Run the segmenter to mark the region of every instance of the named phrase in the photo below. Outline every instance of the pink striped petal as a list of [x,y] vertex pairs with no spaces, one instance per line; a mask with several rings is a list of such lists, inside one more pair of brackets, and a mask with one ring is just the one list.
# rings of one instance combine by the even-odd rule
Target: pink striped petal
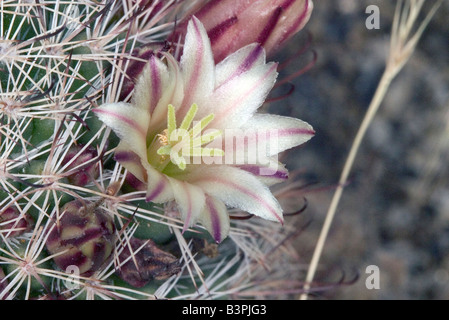
[[184,98],[180,112],[180,118],[182,118],[193,103],[198,103],[202,97],[208,96],[213,91],[215,83],[215,66],[209,40],[206,31],[201,23],[196,17],[192,17],[188,25],[186,37],[183,52],[180,63],[184,82]]
[[301,120],[294,118],[268,114],[255,114],[252,118],[247,121],[244,126],[249,138],[245,139],[245,143],[236,146],[237,148],[236,152],[244,152],[237,149],[239,148],[245,150],[257,150],[258,155],[264,154],[268,157],[272,156],[291,148],[295,147],[304,143],[311,139],[315,133],[311,125]]
[[144,161],[147,161],[146,139],[149,121],[149,114],[144,110],[137,108],[130,104],[120,102],[118,103],[110,103],[104,104],[93,110],[100,120],[113,130],[119,138],[125,142],[131,149],[135,153]]
[[118,162],[125,168],[133,175],[142,182],[146,182],[148,177],[146,170],[142,164],[141,159],[135,152],[133,152],[131,147],[125,142],[121,141],[115,150],[114,159]]
[[177,61],[169,54],[164,54],[164,58],[166,59],[167,67],[167,78],[163,77],[163,81],[164,91],[151,115],[149,130],[151,131],[149,135],[155,135],[167,127],[167,108],[170,103],[175,107],[176,111],[181,105],[184,93],[183,88],[183,82],[181,72]]
[[221,242],[228,236],[230,227],[230,219],[228,214],[227,209],[223,202],[213,197],[206,195],[205,206],[202,213],[198,219],[201,224],[207,229],[217,243]]
[[190,227],[196,223],[202,212],[205,205],[205,195],[202,189],[196,186],[186,182],[171,178],[169,178],[170,184],[172,188],[175,200],[178,205],[184,224],[183,232],[189,227]]
[[247,164],[238,166],[239,169],[243,170],[252,174],[258,178],[262,182],[266,185],[270,186],[279,183],[283,182],[288,179],[288,171],[283,164],[274,159],[267,158],[265,162],[261,163],[253,164]]
[[248,44],[256,42],[264,46],[267,52],[271,53],[282,45],[304,26],[308,19],[312,10],[312,0],[254,0],[250,1],[220,0],[218,1],[209,1],[199,10],[195,14],[204,24],[206,29],[210,37],[215,59],[217,62],[222,60],[231,53]]
[[215,70],[216,78],[215,87],[217,88],[223,84],[237,76],[248,71],[258,65],[265,64],[265,51],[261,45],[254,43],[244,47],[232,54],[227,57],[216,66],[216,72]]
[[167,176],[163,174],[156,170],[148,164],[149,165],[145,165],[146,170],[148,177],[146,199],[147,202],[164,203],[173,200],[174,198],[172,187]]
[[280,25],[274,28],[272,32],[265,40],[264,46],[268,52],[274,52],[284,45],[291,37],[304,27],[307,22],[308,22],[313,9],[313,4],[312,0],[295,1],[287,0],[280,0],[283,1],[282,7],[284,12],[281,13],[278,21],[281,21]]
[[189,182],[203,189],[207,194],[216,198],[224,202],[228,206],[240,209],[268,220],[283,222],[282,210],[278,202],[267,187],[252,174],[238,168],[227,166],[211,166],[202,167],[194,172],[187,178]]
[[168,81],[168,73],[167,66],[159,59],[155,55],[151,55],[142,75],[138,79],[135,89],[134,99],[133,104],[137,107],[147,111],[151,115],[162,95],[166,89],[165,87]]
[[218,88],[208,100],[209,112],[213,112],[215,117],[210,126],[219,129],[234,128],[238,128],[242,126],[264,102],[266,97],[276,81],[277,74],[276,69],[278,64],[270,63],[269,64],[256,66],[249,71],[242,74],[228,81]]

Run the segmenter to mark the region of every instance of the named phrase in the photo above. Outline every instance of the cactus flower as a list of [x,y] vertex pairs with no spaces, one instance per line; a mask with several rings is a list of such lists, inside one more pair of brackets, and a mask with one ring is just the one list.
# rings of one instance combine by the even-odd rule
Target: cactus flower
[[[302,29],[309,19],[313,8],[313,2],[310,0],[258,0],[251,1],[221,0],[210,0],[194,14],[204,25],[210,38],[215,59],[217,63],[233,52],[251,43],[258,43],[264,47],[268,55],[274,52],[295,34]],[[174,37],[175,41],[180,34],[182,36],[185,32],[187,22],[181,23]]]
[[[313,136],[314,132],[311,126],[298,119],[273,115],[256,113],[257,109],[263,104],[277,77],[277,63],[266,63],[264,49],[258,44],[251,44],[240,49],[216,65],[207,33],[201,22],[194,16],[188,24],[183,53],[179,63],[171,54],[165,52],[151,56],[144,71],[137,81],[132,102],[105,103],[94,110],[98,117],[117,134],[121,141],[115,151],[115,159],[138,179],[146,184],[146,200],[157,203],[176,202],[184,224],[184,230],[199,222],[210,232],[216,242],[220,242],[228,235],[230,224],[227,206],[237,208],[269,220],[283,222],[282,209],[267,185],[283,181],[287,178],[287,170],[275,158],[278,153],[306,142]],[[267,158],[247,161],[252,154],[248,151],[255,145]],[[240,143],[230,143],[242,137]],[[240,157],[243,161],[235,161]]]

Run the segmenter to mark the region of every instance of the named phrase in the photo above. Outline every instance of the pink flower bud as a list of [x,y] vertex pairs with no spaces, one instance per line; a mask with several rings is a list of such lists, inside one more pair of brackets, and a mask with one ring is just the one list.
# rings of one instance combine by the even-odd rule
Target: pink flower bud
[[88,276],[99,270],[103,263],[108,260],[112,253],[115,243],[115,236],[114,238],[115,227],[112,218],[103,210],[92,203],[85,203],[79,200],[75,200],[66,204],[63,209],[63,214],[61,218],[53,228],[47,240],[46,245],[50,254],[55,255],[53,259],[62,270],[66,270],[70,266],[74,266],[78,267],[81,275]]
[[96,149],[92,147],[88,147],[81,152],[84,147],[83,145],[78,145],[76,146],[72,146],[65,157],[63,161],[63,165],[64,165],[70,162],[69,166],[66,168],[66,172],[70,172],[71,174],[67,176],[70,183],[77,186],[84,186],[94,179],[98,176],[99,172],[97,161],[92,160],[98,156]]
[[26,232],[30,231],[34,223],[31,217],[27,214],[21,216],[17,209],[12,207],[7,207],[4,211],[0,212],[0,229],[3,234],[7,237],[15,237],[20,235]]
[[[295,34],[302,29],[309,19],[313,6],[312,0],[255,0],[251,1],[221,0],[211,0],[193,14],[204,24],[210,39],[216,64],[230,54],[247,45],[255,42],[261,44],[265,49],[268,55],[274,52]],[[178,29],[177,33],[173,39],[176,43],[178,36],[184,36],[186,31],[187,23],[191,16],[188,16]]]

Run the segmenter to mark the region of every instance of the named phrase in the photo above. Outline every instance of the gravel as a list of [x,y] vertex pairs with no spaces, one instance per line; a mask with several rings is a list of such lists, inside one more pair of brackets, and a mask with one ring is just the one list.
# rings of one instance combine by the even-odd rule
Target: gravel
[[[354,284],[340,285],[317,296],[322,299],[449,299],[449,293],[449,148],[449,29],[447,25],[449,2],[444,2],[422,38],[416,51],[403,70],[394,80],[364,140],[351,173],[351,183],[346,187],[321,258],[319,272],[315,279],[321,283],[336,283],[344,272],[344,282],[350,282],[358,273],[358,279]],[[309,205],[301,220],[313,220],[310,225],[297,240],[297,247],[303,258],[304,264],[308,265],[336,184],[351,144],[383,72],[395,2],[381,0],[375,1],[335,0],[331,1],[315,1],[315,8],[306,30],[296,37],[275,59],[281,61],[296,55],[294,62],[281,73],[282,77],[312,60],[312,49],[317,53],[317,62],[311,70],[294,80],[295,90],[289,97],[270,105],[270,111],[300,118],[312,124],[317,135],[303,147],[288,152],[287,163],[289,168],[302,170],[303,183],[317,182],[315,191],[306,193]],[[365,26],[366,15],[365,10],[368,5],[377,5],[380,9],[380,29],[368,30]],[[379,266],[380,289],[367,289],[365,283],[369,275],[365,271],[369,265]],[[299,57],[296,52],[307,43],[307,31],[312,37],[311,49]]]

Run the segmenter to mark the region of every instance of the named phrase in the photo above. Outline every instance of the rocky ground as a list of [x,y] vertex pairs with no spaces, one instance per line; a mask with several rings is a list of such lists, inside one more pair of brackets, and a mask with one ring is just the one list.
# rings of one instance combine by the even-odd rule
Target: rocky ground
[[[449,299],[449,291],[449,111],[449,29],[447,25],[449,3],[445,1],[419,43],[417,50],[399,76],[394,80],[382,105],[364,140],[351,173],[351,183],[345,190],[320,262],[320,271],[317,280],[336,282],[343,271],[349,282],[358,272],[359,278],[355,284],[343,285],[322,294],[317,298],[334,299]],[[315,1],[315,8],[306,30],[311,34],[313,41],[309,51],[295,59],[296,68],[306,64],[312,58],[311,49],[317,52],[317,62],[311,70],[294,81],[295,89],[289,97],[271,105],[272,111],[301,118],[314,126],[317,135],[304,147],[290,152],[287,161],[289,168],[302,169],[304,182],[317,182],[318,191],[306,193],[308,208],[301,218],[301,224],[311,219],[311,223],[297,240],[297,246],[307,267],[336,184],[351,144],[383,72],[395,2],[384,0],[333,0],[329,1]],[[366,15],[365,10],[368,5],[377,5],[380,10],[380,29],[368,30],[365,26]],[[364,284],[367,277],[366,268],[371,265],[379,266],[380,275],[380,289],[368,290]],[[286,57],[295,55],[308,39],[304,31],[276,59],[285,61]],[[282,76],[294,69],[286,68]]]

